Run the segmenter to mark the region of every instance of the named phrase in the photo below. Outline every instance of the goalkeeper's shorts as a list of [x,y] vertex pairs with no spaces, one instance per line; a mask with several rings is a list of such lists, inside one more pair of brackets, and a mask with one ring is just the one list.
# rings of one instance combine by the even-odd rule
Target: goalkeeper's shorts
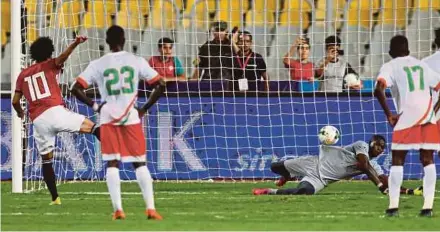
[[145,139],[141,124],[139,122],[138,124],[118,126],[118,125],[107,124],[101,125],[100,130],[101,138],[101,149],[104,161],[117,160],[124,162],[146,162],[146,150]]

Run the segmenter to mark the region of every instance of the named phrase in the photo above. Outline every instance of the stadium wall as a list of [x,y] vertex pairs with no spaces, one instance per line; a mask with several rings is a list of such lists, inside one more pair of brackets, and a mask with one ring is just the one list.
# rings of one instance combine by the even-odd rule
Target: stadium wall
[[[192,96],[188,95],[184,96],[161,98],[158,105],[151,110],[148,120],[149,124],[144,126],[147,137],[147,154],[149,167],[155,179],[209,179],[213,178],[240,179],[255,179],[276,178],[269,170],[271,162],[288,158],[318,153],[317,131],[324,125],[330,124],[338,127],[343,135],[337,145],[350,143],[357,140],[367,140],[374,133],[385,134],[390,140],[390,127],[381,120],[384,116],[373,96],[334,96],[282,97],[216,97]],[[95,142],[94,137],[89,135],[66,134],[58,137],[56,159],[64,159],[63,165],[58,165],[56,173],[64,173],[63,178],[70,179],[104,179],[103,166],[99,153],[99,143]],[[10,97],[1,97],[1,180],[11,179],[11,141],[10,116],[11,110]],[[409,155],[405,169],[405,178],[420,178],[423,172],[418,162],[418,155]],[[385,154],[379,157],[379,162],[387,173],[390,165],[389,147]],[[135,179],[135,174],[131,166],[127,166],[121,177],[125,179]],[[28,142],[27,156],[37,154],[32,140]],[[33,170],[24,170],[24,178],[31,178],[40,165],[35,165]],[[90,116],[92,111],[83,105],[79,105],[78,112]],[[66,102],[76,101],[68,98]],[[144,97],[139,101],[145,101]]]

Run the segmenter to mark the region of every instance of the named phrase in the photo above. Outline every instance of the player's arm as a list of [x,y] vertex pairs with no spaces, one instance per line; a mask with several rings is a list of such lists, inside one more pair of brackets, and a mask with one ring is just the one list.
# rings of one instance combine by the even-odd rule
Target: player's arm
[[23,110],[20,103],[21,97],[22,97],[22,93],[20,92],[15,92],[14,97],[13,95],[12,103],[13,107],[16,112],[18,117],[23,118],[24,114]]
[[166,83],[161,77],[155,84],[154,88],[147,101],[142,107],[138,108],[139,115],[142,116],[148,111],[148,109],[156,103],[160,97],[165,91],[166,87]]
[[390,124],[394,127],[396,124],[399,118],[399,115],[393,115],[386,101],[385,89],[387,88],[387,85],[385,80],[381,78],[379,78],[376,85],[375,89],[374,94],[378,100]]
[[85,91],[83,90],[85,89],[78,81],[76,82],[75,82],[70,91],[71,91],[72,95],[76,97],[78,100],[92,108],[95,112],[100,112],[101,109],[105,102],[98,104],[86,95]]
[[78,36],[74,39],[76,40],[68,46],[66,50],[57,57],[55,59],[55,65],[58,66],[62,66],[64,63],[72,53],[79,44],[84,43],[87,39],[87,37],[85,36]]
[[100,112],[100,111],[102,107],[106,102],[99,104],[98,104],[92,100],[94,99],[89,98],[86,94],[84,90],[88,88],[88,86],[94,83],[96,83],[95,80],[97,78],[101,75],[99,69],[96,68],[100,65],[92,61],[87,67],[80,75],[80,76],[76,78],[76,80],[71,87],[70,91],[72,95],[76,97],[80,101],[92,108],[95,112]]
[[380,181],[379,176],[374,168],[370,163],[369,160],[365,154],[357,154],[358,167],[362,172],[366,174],[371,181],[377,186],[382,193],[386,193],[387,189],[387,186],[386,186]]

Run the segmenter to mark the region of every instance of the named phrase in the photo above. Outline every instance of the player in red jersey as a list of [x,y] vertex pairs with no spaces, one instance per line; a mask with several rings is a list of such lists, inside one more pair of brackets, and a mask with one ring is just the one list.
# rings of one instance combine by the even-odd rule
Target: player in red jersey
[[59,57],[52,58],[54,47],[51,39],[47,37],[40,37],[31,45],[30,49],[31,57],[36,63],[25,69],[21,72],[17,79],[15,93],[12,102],[14,108],[20,118],[24,118],[24,112],[20,104],[20,99],[24,96],[28,103],[28,111],[34,127],[34,136],[37,147],[42,159],[42,168],[44,180],[52,196],[52,200],[51,205],[57,205],[62,204],[57,192],[55,174],[52,166],[53,152],[55,145],[55,139],[58,132],[70,132],[93,133],[99,138],[99,129],[93,122],[82,115],[70,111],[64,107],[64,103],[61,94],[61,90],[58,84],[57,77],[61,70],[64,63],[78,45],[86,41],[88,37],[78,36],[75,40]]

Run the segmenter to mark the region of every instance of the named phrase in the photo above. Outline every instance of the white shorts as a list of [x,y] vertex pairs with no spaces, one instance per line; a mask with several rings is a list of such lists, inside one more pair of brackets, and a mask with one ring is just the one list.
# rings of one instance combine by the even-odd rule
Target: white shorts
[[45,111],[34,120],[33,123],[34,130],[33,132],[36,144],[40,155],[45,155],[49,153],[54,149],[55,145],[55,141],[57,133],[62,132],[78,132],[80,129],[82,124],[86,116],[70,111],[62,106],[55,106]]

